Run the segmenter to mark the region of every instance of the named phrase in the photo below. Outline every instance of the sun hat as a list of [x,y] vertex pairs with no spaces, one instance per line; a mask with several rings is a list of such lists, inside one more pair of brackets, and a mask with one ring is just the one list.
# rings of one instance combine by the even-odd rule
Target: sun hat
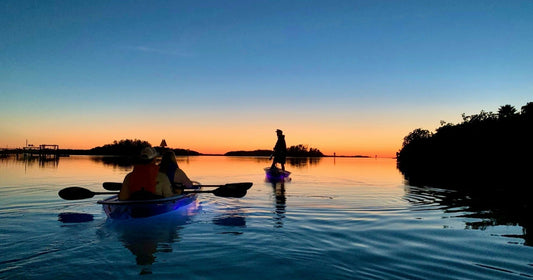
[[278,129],[277,128],[276,132],[283,133],[282,130]]
[[152,159],[158,156],[158,154],[156,150],[154,148],[150,147],[146,147],[142,150],[141,155],[141,159],[148,160]]

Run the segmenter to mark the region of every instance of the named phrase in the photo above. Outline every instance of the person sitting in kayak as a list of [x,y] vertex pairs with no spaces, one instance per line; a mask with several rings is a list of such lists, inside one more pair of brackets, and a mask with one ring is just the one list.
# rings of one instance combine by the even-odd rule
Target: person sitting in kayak
[[176,160],[176,156],[173,151],[169,150],[163,154],[161,162],[159,166],[159,172],[165,174],[168,178],[170,182],[175,193],[181,193],[184,188],[192,188],[193,184],[192,182],[185,173],[182,169],[180,169]]
[[133,171],[126,175],[118,196],[120,200],[136,200],[153,199],[170,196],[175,195],[173,194],[170,182],[167,176],[159,172],[159,167],[155,163],[156,158],[158,155],[157,151],[151,147],[146,147],[141,152],[139,164],[135,164]]
[[274,150],[273,154],[270,158],[274,157],[274,159],[272,163],[271,169],[276,169],[276,163],[280,163],[283,171],[285,171],[285,166],[287,149],[286,146],[285,137],[283,134],[282,130],[278,129],[276,130],[277,136],[278,138],[273,150]]

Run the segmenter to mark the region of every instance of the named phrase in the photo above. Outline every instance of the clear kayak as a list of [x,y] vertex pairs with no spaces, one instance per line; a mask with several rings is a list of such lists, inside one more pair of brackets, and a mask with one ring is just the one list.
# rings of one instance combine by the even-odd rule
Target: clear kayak
[[101,200],[97,201],[98,204],[102,204],[104,211],[109,218],[122,220],[126,219],[145,218],[162,214],[173,211],[181,207],[188,205],[196,199],[197,195],[196,192],[164,198],[147,200],[118,200],[117,195]]

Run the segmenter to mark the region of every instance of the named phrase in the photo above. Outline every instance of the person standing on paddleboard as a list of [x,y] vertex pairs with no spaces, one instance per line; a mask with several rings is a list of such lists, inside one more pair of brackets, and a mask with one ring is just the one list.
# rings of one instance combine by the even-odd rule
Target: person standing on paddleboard
[[283,134],[282,130],[278,129],[276,130],[277,136],[278,138],[273,150],[274,150],[273,154],[270,158],[274,157],[274,159],[272,163],[271,169],[275,169],[276,167],[276,163],[280,163],[283,171],[285,171],[285,166],[287,149],[286,146],[285,137]]

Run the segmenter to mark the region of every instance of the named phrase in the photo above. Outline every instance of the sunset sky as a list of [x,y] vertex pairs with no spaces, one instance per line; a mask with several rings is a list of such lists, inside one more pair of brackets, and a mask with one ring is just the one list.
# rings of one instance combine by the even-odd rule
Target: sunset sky
[[501,105],[510,104],[518,108],[533,100],[533,1],[425,1],[248,1],[47,1],[1,0],[0,5],[0,148],[23,147],[27,141],[33,144],[59,144],[61,148],[91,148],[123,139],[142,139],[156,145],[164,138],[170,147],[190,149],[204,153],[223,153],[234,150],[272,149],[276,140],[276,128],[284,131],[288,145],[306,144],[327,154],[393,157],[401,147],[403,137],[415,128],[436,129],[442,121],[459,123],[462,113],[475,114],[482,110],[496,112]]

